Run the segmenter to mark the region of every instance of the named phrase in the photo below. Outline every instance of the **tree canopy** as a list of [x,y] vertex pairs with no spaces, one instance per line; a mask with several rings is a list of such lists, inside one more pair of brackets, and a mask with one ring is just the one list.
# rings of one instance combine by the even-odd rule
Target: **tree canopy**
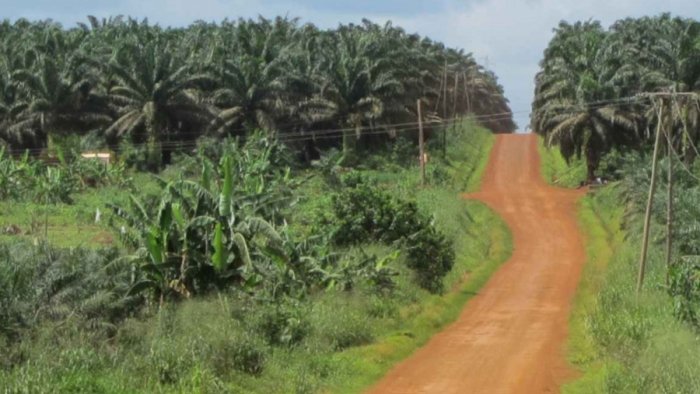
[[[548,145],[558,145],[567,160],[576,155],[586,157],[589,178],[593,178],[602,155],[614,148],[644,147],[651,140],[649,130],[654,128],[657,121],[652,103],[642,93],[664,92],[673,93],[699,92],[700,86],[700,23],[694,20],[663,14],[655,17],[631,18],[617,21],[606,31],[597,20],[573,23],[561,22],[544,53],[536,79],[531,126],[537,132],[544,136]],[[697,127],[700,122],[700,109],[697,98],[676,103],[671,127],[677,131],[675,144],[684,152],[687,160],[693,160],[691,145],[697,145],[700,134]]]
[[422,100],[429,119],[444,120],[467,114],[485,115],[483,124],[497,132],[512,132],[515,128],[511,111],[495,75],[478,64],[471,55],[388,24],[378,25],[368,21],[327,30],[289,18],[225,20],[219,23],[196,22],[185,28],[166,28],[122,16],[102,20],[88,16],[88,22],[67,29],[51,21],[32,22],[25,20],[0,22],[0,142],[14,149],[50,149],[55,138],[89,134],[103,146],[115,147],[124,142],[144,146],[150,167],[158,169],[174,148],[192,142],[202,135],[241,136],[258,129],[285,136],[303,136],[308,139],[325,130],[343,130],[318,143],[305,144],[303,149],[316,151],[320,146],[336,145],[351,149],[395,136],[399,125],[416,122],[416,100]]

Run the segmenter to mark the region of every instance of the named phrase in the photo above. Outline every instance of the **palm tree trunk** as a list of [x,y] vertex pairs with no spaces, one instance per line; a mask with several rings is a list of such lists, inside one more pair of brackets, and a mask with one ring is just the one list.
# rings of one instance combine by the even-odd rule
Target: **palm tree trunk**
[[352,162],[356,152],[357,142],[359,136],[361,132],[361,124],[358,123],[354,124],[355,130],[349,130],[349,128],[343,131],[343,158],[341,163],[344,165],[348,165],[348,163]]
[[598,155],[595,149],[588,147],[586,150],[586,158],[587,174],[587,178],[588,182],[592,182],[595,178],[595,172],[598,166]]
[[343,153],[346,157],[348,155],[352,148],[351,140],[352,138],[352,132],[350,131],[344,130],[342,139]]
[[46,128],[46,121],[45,114],[41,112],[40,119],[40,127],[42,131],[46,134],[46,148],[48,153],[52,153],[55,152],[55,146],[54,133]]
[[46,131],[47,145],[47,151],[51,153],[55,152],[55,147],[56,149],[55,143],[54,136],[52,132]]
[[159,139],[160,129],[158,122],[158,115],[154,113],[148,123],[147,130],[148,137],[147,142],[147,166],[150,171],[159,171],[162,165],[162,150]]
[[149,133],[147,144],[147,165],[149,170],[153,171],[157,171],[160,169],[162,156],[159,147],[157,138],[153,134]]

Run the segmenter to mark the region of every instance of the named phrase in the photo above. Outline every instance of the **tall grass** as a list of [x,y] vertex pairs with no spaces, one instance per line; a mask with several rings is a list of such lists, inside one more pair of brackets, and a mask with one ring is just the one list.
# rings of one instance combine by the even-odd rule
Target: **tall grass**
[[688,326],[678,322],[673,315],[672,301],[663,286],[665,274],[662,239],[653,239],[649,261],[646,285],[639,296],[634,292],[640,241],[640,221],[638,216],[625,216],[621,187],[610,186],[583,200],[580,212],[581,223],[586,232],[588,248],[588,260],[574,306],[569,351],[570,360],[582,371],[582,377],[564,387],[565,393],[700,393],[700,377],[696,369],[700,362],[700,341],[697,334]]
[[538,137],[538,150],[541,160],[541,172],[543,177],[546,182],[558,187],[573,188],[578,187],[582,182],[586,180],[586,169],[585,160],[574,157],[569,164],[561,154],[558,147],[547,147],[542,137]]

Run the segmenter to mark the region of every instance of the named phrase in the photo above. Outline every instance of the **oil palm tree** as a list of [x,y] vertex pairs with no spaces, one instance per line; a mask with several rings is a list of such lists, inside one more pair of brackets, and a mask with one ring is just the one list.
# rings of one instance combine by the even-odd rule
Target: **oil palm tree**
[[109,65],[109,70],[113,73],[114,84],[109,90],[110,101],[116,109],[118,116],[107,129],[106,134],[121,137],[128,136],[136,140],[145,139],[147,146],[148,165],[151,170],[159,170],[163,162],[164,154],[168,154],[169,150],[163,148],[164,143],[175,140],[183,122],[202,125],[210,117],[198,94],[198,87],[210,79],[205,75],[191,75],[187,66],[181,63],[171,52],[173,48],[165,42],[152,41],[140,46],[127,45]]
[[233,34],[218,38],[222,41],[219,50],[212,56],[213,68],[212,74],[217,82],[217,88],[211,96],[211,100],[218,113],[211,126],[214,131],[221,133],[230,133],[242,128],[276,130],[276,120],[288,114],[291,100],[285,100],[283,96],[293,94],[287,90],[290,80],[289,61],[295,48],[293,36],[296,31],[296,20],[278,18],[273,21],[261,18],[257,22],[249,21],[241,21],[231,28]]
[[22,101],[16,84],[11,77],[11,71],[6,68],[6,64],[0,63],[0,140],[5,141],[6,144],[24,145],[27,141],[32,139],[32,135],[31,131],[23,130],[20,128],[12,128],[13,125],[18,122],[20,115],[26,110],[27,106],[26,102]]
[[593,179],[602,155],[612,147],[632,141],[639,126],[639,116],[616,103],[607,105],[605,100],[614,97],[615,89],[605,76],[604,62],[600,60],[601,47],[606,35],[598,22],[577,23],[573,25],[562,22],[556,32],[555,38],[545,52],[545,57],[542,63],[543,70],[536,76],[536,87],[532,123],[533,129],[545,136],[548,145],[557,144],[567,160],[576,155],[585,157],[587,165],[587,174],[589,179]]
[[57,60],[47,56],[39,56],[33,69],[23,69],[15,71],[11,77],[16,81],[22,92],[23,103],[15,103],[14,112],[21,108],[21,112],[13,116],[17,119],[8,129],[9,133],[30,135],[34,133],[45,142],[45,146],[51,152],[54,148],[54,141],[56,137],[85,130],[90,127],[104,123],[108,119],[99,109],[93,106],[92,83],[82,63],[78,57],[73,57],[65,61]]
[[[653,39],[647,41],[650,45],[644,46],[639,44],[629,46],[634,47],[640,54],[639,61],[633,63],[628,57],[627,62],[637,66],[642,91],[690,93],[700,91],[700,23],[688,19],[672,18],[667,13],[655,18],[642,19],[639,23],[645,26],[647,36],[653,35]],[[695,149],[690,149],[690,145],[696,145],[700,140],[700,134],[697,127],[700,123],[700,111],[697,98],[675,102],[671,113],[671,128],[676,131],[672,134],[682,137],[677,139],[687,162],[693,161]],[[653,109],[650,105],[647,115],[650,121],[655,118]]]
[[320,108],[325,106],[327,117],[340,120],[346,129],[343,133],[343,151],[346,156],[352,153],[356,142],[362,135],[363,125],[379,120],[383,115],[392,95],[401,95],[405,89],[398,79],[387,58],[366,56],[373,46],[372,36],[364,34],[358,29],[351,27],[340,28],[337,35],[331,37],[325,42],[326,48],[320,94],[314,99]]

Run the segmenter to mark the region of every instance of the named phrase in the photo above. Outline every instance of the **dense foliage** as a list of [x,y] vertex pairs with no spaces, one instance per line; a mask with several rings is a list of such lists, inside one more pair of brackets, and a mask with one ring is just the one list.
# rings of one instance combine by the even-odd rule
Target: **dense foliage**
[[[675,175],[674,186],[677,194],[674,198],[674,225],[672,230],[674,258],[670,267],[664,267],[667,272],[664,287],[673,299],[673,310],[676,317],[700,329],[700,283],[698,259],[700,255],[698,244],[700,237],[700,228],[697,223],[700,212],[700,187],[698,183],[700,172],[697,166],[686,171],[680,171]],[[622,177],[621,186],[625,197],[627,218],[626,227],[635,231],[640,224],[639,218],[643,216],[650,179],[650,156],[631,153],[610,161],[617,161],[617,174]],[[664,210],[668,201],[668,194],[658,194],[653,202],[653,223],[660,227],[665,225],[666,218]],[[667,188],[668,176],[663,176],[660,181],[662,188]],[[667,166],[669,159],[663,159],[661,166]]]
[[[664,286],[673,298],[675,315],[697,327],[700,282],[698,278],[697,219],[700,196],[697,191],[700,178],[694,165],[700,140],[700,25],[698,21],[663,14],[656,17],[630,18],[615,22],[607,31],[596,21],[560,23],[546,51],[537,76],[532,118],[532,128],[543,135],[547,144],[558,145],[563,156],[568,159],[576,156],[585,158],[589,182],[597,176],[622,179],[630,212],[638,214],[644,211],[651,175],[651,148],[657,131],[661,137],[663,180],[660,186],[668,190],[668,171],[674,173],[676,195],[671,202],[675,208],[673,216],[675,223],[671,232],[673,261],[668,268]],[[656,195],[652,207],[656,223],[665,224],[669,196]]]
[[185,28],[168,28],[119,17],[101,21],[91,16],[88,23],[68,30],[53,22],[4,21],[0,26],[0,141],[16,150],[53,148],[69,135],[82,134],[84,147],[115,149],[140,152],[144,165],[154,170],[169,162],[173,151],[191,148],[200,136],[240,136],[258,128],[274,132],[307,159],[317,157],[319,148],[342,145],[347,157],[354,150],[394,136],[400,132],[415,129],[417,99],[423,100],[425,118],[446,120],[460,114],[490,114],[483,123],[494,130],[508,132],[515,128],[508,104],[494,74],[480,66],[470,55],[387,24],[382,27],[367,21],[327,31],[286,18],[197,23]]
[[[120,253],[115,249],[106,249],[99,251],[81,249],[75,250],[62,250],[46,245],[34,246],[21,243],[10,245],[0,245],[0,307],[0,344],[18,342],[25,338],[26,330],[34,328],[48,321],[70,321],[93,333],[97,337],[114,335],[118,323],[127,317],[136,314],[141,303],[141,296],[127,296],[131,272],[111,263]],[[22,360],[22,354],[15,354],[10,348],[10,354],[0,362],[0,366],[7,367]]]
[[65,160],[61,154],[59,166],[51,166],[42,161],[34,159],[26,153],[18,159],[14,159],[7,154],[4,148],[0,147],[0,200],[27,201],[46,204],[63,203],[70,203],[73,193],[91,187],[112,186],[125,187],[130,185],[130,179],[127,175],[125,165],[121,164],[109,165],[100,161],[89,159],[83,159]]
[[442,279],[452,268],[455,256],[452,242],[434,226],[429,217],[421,213],[414,202],[402,201],[381,190],[359,174],[349,174],[345,180],[346,188],[339,193],[333,196],[333,215],[329,221],[334,242],[340,245],[356,244],[370,240],[399,244],[407,253],[407,265],[415,271],[417,281],[424,287],[432,291],[442,290]]
[[[534,131],[544,136],[549,145],[558,145],[566,159],[575,155],[584,156],[587,162],[589,179],[594,179],[602,156],[613,149],[634,149],[648,145],[659,122],[657,105],[640,93],[684,93],[697,92],[700,87],[700,22],[664,14],[656,17],[630,18],[618,21],[606,30],[596,21],[570,23],[562,22],[554,31],[554,36],[544,53],[537,76],[531,126]],[[699,100],[697,95],[683,98],[666,104],[664,116],[668,119],[666,128],[672,131],[674,146],[688,162],[692,161],[700,136],[698,129],[700,122]]]
[[[330,151],[312,168],[289,168],[295,162],[287,147],[264,132],[251,133],[244,139],[200,139],[196,153],[172,157],[174,162],[158,175],[139,173],[90,161],[68,159],[49,165],[29,157],[0,160],[0,165],[41,169],[31,177],[41,178],[41,170],[62,171],[70,175],[74,203],[96,200],[83,209],[58,201],[44,207],[45,201],[30,202],[21,197],[3,200],[1,208],[28,211],[38,206],[61,212],[60,221],[46,224],[67,232],[84,225],[89,232],[106,231],[115,234],[110,248],[93,241],[66,250],[43,241],[46,232],[6,232],[0,247],[0,352],[6,356],[0,363],[0,380],[9,391],[104,392],[198,391],[227,392],[319,392],[341,382],[364,386],[375,372],[366,372],[366,365],[383,370],[396,355],[377,358],[370,346],[393,348],[393,333],[401,332],[400,352],[409,352],[454,315],[469,293],[452,291],[444,298],[440,291],[455,288],[467,272],[480,284],[507,252],[505,227],[484,206],[460,200],[454,189],[484,165],[486,156],[466,154],[491,142],[490,132],[469,127],[450,132],[446,159],[435,158],[430,164],[443,176],[421,189],[415,165],[416,146],[384,143],[382,152],[364,157],[376,170],[344,168],[340,152]],[[101,175],[83,185],[80,180],[93,175],[92,167],[116,170],[132,187],[122,187]],[[346,355],[356,351],[372,353],[371,361],[360,366]],[[94,220],[95,206],[103,210],[101,222]],[[3,224],[21,224],[14,218],[3,218]],[[474,230],[488,222],[488,231]],[[372,205],[385,214],[381,220]],[[363,223],[364,232],[351,223]]]

